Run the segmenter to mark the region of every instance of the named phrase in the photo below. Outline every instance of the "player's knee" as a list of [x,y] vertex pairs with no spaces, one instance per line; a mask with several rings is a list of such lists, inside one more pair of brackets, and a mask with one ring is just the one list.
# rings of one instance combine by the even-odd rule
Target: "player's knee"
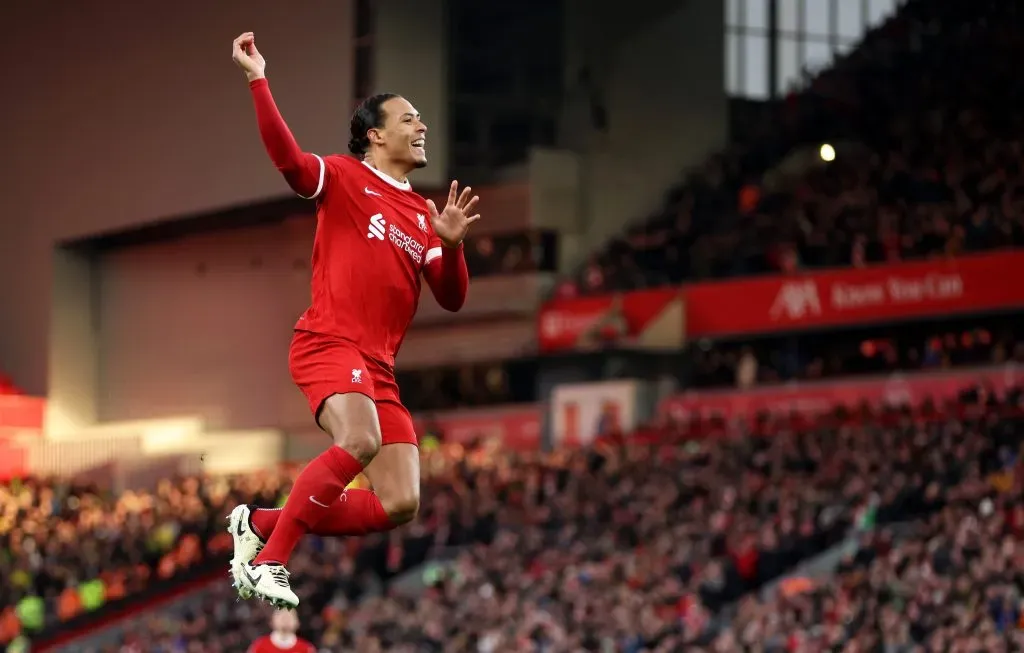
[[336,433],[332,433],[335,444],[343,449],[363,464],[367,464],[379,453],[381,445],[381,437],[379,433],[369,429],[343,429]]
[[418,487],[409,487],[397,492],[393,492],[381,497],[383,508],[393,523],[399,525],[410,522],[417,516],[420,505],[420,492]]
[[350,423],[340,422],[330,430],[335,445],[341,448],[365,465],[369,463],[380,452],[381,442],[381,435],[377,429],[365,427]]
[[343,449],[365,465],[369,463],[379,452],[381,445],[381,433],[377,423],[375,406],[370,399],[362,395],[348,394],[331,396],[325,403],[319,419],[320,423],[331,435],[335,444]]

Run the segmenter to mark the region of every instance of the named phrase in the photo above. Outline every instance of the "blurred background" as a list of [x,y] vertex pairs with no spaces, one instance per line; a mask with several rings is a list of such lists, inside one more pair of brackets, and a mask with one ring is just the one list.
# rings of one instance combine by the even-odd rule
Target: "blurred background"
[[430,198],[455,177],[479,190],[484,216],[465,247],[473,282],[465,309],[446,314],[427,293],[397,361],[403,400],[416,416],[423,458],[424,504],[416,522],[390,533],[345,540],[305,539],[292,567],[303,636],[325,651],[475,652],[1010,651],[1024,647],[1024,484],[1022,464],[1024,357],[1024,77],[1024,6],[1003,0],[690,0],[473,2],[469,0],[336,0],[222,2],[2,4],[5,101],[0,106],[0,135],[9,164],[0,184],[0,640],[8,651],[241,652],[271,628],[263,606],[235,601],[226,574],[231,544],[223,518],[237,502],[282,504],[297,468],[326,446],[284,364],[292,325],[308,303],[312,206],[292,197],[263,152],[244,81],[229,59],[228,42],[243,30],[255,31],[281,111],[306,150],[344,151],[349,113],[369,93],[392,90],[410,98],[429,124],[431,165],[412,180]]

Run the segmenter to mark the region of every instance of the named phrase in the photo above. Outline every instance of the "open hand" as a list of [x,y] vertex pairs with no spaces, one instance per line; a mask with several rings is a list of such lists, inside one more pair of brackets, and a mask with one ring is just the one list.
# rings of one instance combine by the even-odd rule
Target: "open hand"
[[266,61],[256,48],[253,32],[247,32],[242,34],[233,41],[232,50],[232,59],[245,73],[247,80],[251,82],[265,76]]
[[481,218],[480,214],[471,214],[479,200],[478,196],[471,196],[471,187],[467,187],[458,195],[458,183],[456,179],[451,185],[447,203],[440,215],[435,205],[431,200],[427,200],[431,223],[434,231],[446,247],[457,247],[464,239],[468,231],[469,226]]

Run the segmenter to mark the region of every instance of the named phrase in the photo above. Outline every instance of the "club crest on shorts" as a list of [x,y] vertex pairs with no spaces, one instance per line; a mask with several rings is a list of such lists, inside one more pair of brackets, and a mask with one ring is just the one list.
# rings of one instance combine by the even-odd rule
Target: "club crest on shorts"
[[351,372],[352,374],[352,383],[362,383],[362,370],[354,368]]

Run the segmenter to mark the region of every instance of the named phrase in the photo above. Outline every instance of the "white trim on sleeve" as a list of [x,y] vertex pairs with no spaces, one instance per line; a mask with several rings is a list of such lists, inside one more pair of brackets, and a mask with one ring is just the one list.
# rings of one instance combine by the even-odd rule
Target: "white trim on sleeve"
[[301,198],[306,199],[315,199],[319,196],[323,189],[325,177],[325,162],[319,155],[313,154],[319,162],[320,166],[319,178],[318,185],[315,192],[310,196],[297,195]]
[[442,247],[435,247],[427,250],[425,258],[425,263],[429,264],[432,261],[442,256]]

